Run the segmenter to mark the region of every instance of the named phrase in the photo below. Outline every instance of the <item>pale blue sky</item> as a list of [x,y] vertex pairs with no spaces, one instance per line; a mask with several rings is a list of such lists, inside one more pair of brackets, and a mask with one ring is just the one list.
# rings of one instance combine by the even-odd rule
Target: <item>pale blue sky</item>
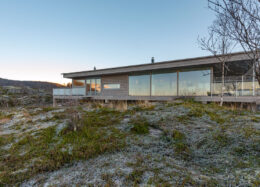
[[150,58],[154,56],[156,61],[160,61],[177,59],[201,56],[210,54],[198,48],[197,39],[198,35],[203,36],[207,34],[207,28],[212,22],[214,18],[214,14],[207,8],[207,0],[0,0],[0,77],[12,79],[27,80],[37,80],[58,82],[60,83],[64,82],[60,74],[66,72],[89,70],[96,66],[97,69],[111,67],[137,64],[150,62]]

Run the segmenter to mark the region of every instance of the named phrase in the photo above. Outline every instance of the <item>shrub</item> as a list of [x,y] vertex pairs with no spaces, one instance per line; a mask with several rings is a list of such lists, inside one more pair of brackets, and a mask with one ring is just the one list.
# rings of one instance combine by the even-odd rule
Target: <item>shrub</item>
[[7,103],[8,105],[8,107],[14,107],[16,102],[15,102],[13,98],[9,98]]
[[237,147],[235,147],[233,148],[233,152],[238,155],[241,156],[247,153],[247,152],[246,148],[242,145],[241,145]]
[[177,130],[174,130],[172,136],[172,137],[174,141],[174,146],[175,150],[174,148],[176,154],[180,156],[185,160],[188,160],[190,158],[190,154],[191,152],[189,146],[186,141],[186,135],[181,132]]
[[145,134],[149,133],[149,123],[146,118],[138,116],[137,118],[133,118],[130,120],[130,124],[134,126],[131,129],[131,131],[137,134]]
[[182,142],[178,142],[176,143],[175,144],[175,152],[178,154],[189,154],[190,151],[188,145],[186,143]]
[[189,119],[190,121],[190,117],[187,115],[180,115],[182,116],[178,116],[177,115],[176,120],[181,123],[186,123]]
[[52,96],[50,95],[46,95],[44,98],[44,102],[49,103],[53,102],[52,101]]
[[5,119],[11,119],[13,116],[13,114],[9,114],[7,115],[5,114],[0,112],[0,120]]
[[13,141],[14,140],[14,136],[11,134],[9,135],[1,135],[0,138],[0,146],[6,145],[7,144]]
[[190,117],[202,117],[204,113],[205,112],[203,108],[199,107],[192,107],[188,114],[186,114]]
[[5,143],[5,138],[1,136],[0,137],[0,146],[4,145]]
[[222,147],[223,145],[223,147],[228,145],[230,143],[230,139],[227,135],[222,132],[218,132],[214,135],[213,136],[214,140],[218,142]]
[[204,110],[203,108],[200,108],[196,106],[192,106],[190,109],[190,111],[185,115],[178,116],[176,117],[177,121],[182,122],[180,123],[184,123],[191,119],[192,117],[196,117],[198,118],[203,116],[205,111]]
[[142,169],[134,169],[129,175],[128,177],[127,175],[127,180],[135,182],[133,183],[135,184],[140,184],[142,181],[142,177],[144,173],[144,170]]
[[5,116],[3,112],[0,111],[0,119],[3,118],[5,117],[3,116]]
[[207,138],[205,138],[201,139],[201,140],[197,142],[196,147],[198,149],[200,149],[203,145],[207,144],[208,140]]
[[154,105],[142,106],[138,105],[136,106],[135,106],[132,108],[131,113],[139,112],[144,111],[150,111],[154,110],[155,106]]
[[53,117],[51,118],[54,120],[66,119],[67,116],[63,113],[55,113]]
[[45,107],[41,110],[44,112],[48,112],[54,110],[56,108],[50,107]]
[[172,136],[175,141],[181,141],[185,140],[185,135],[181,132],[177,130],[173,130],[173,132]]
[[217,122],[219,124],[224,124],[226,120],[223,118],[218,114],[216,112],[206,111],[207,115],[209,116],[211,120]]
[[250,138],[250,137],[255,135],[260,136],[260,130],[256,129],[251,126],[247,126],[242,129],[244,134],[244,135],[247,139]]

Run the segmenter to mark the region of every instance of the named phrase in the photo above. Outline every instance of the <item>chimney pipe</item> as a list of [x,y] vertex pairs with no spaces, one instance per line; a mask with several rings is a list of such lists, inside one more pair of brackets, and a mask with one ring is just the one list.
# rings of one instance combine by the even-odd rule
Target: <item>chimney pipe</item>
[[153,65],[154,61],[154,57],[151,58],[151,62]]

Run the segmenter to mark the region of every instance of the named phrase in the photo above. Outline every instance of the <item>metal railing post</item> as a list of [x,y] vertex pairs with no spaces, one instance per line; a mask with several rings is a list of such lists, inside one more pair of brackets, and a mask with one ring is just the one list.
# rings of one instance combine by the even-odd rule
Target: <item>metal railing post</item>
[[255,65],[253,63],[253,86],[252,84],[253,88],[253,96],[255,96]]
[[236,91],[236,98],[237,96],[237,80],[236,83],[236,88],[235,93]]
[[211,82],[211,98],[212,98],[213,86],[213,82]]
[[151,98],[152,94],[152,72],[150,72],[150,78],[149,76],[150,80],[150,86],[149,84],[150,89],[150,93],[149,94]]
[[177,96],[179,96],[179,69],[177,72]]
[[214,87],[213,80],[214,82],[213,78],[214,80],[213,67],[211,67],[210,74],[210,81],[211,85],[210,86],[211,97],[212,99],[212,95],[214,90]]
[[241,89],[241,96],[243,96],[244,84],[243,86],[244,82],[243,84],[244,76],[242,74],[242,78]]

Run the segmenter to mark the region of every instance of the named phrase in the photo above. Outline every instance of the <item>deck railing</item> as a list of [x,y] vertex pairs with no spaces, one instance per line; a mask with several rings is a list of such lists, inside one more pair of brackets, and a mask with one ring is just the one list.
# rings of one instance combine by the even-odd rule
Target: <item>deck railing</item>
[[[230,76],[224,78],[224,87],[223,94],[225,97],[230,96],[240,97],[243,96],[260,96],[260,86],[257,80],[253,79],[252,76]],[[57,88],[53,89],[53,95],[56,96],[91,96],[100,95],[100,92],[92,91],[86,91],[86,87],[75,87],[73,88]],[[211,83],[211,91],[207,92],[207,96],[221,96],[222,86],[222,77],[214,77],[213,81]]]
[[[225,77],[224,82],[224,86],[223,95],[226,96],[233,96],[237,97],[242,96],[259,96],[260,94],[260,87],[257,80],[252,81],[252,76],[234,76],[232,77]],[[215,77],[215,80],[211,83],[212,91],[212,96],[220,96],[221,94],[221,90],[222,84],[221,77]]]
[[80,88],[57,88],[53,89],[53,95],[56,96],[85,96],[86,94],[86,88],[84,87]]

